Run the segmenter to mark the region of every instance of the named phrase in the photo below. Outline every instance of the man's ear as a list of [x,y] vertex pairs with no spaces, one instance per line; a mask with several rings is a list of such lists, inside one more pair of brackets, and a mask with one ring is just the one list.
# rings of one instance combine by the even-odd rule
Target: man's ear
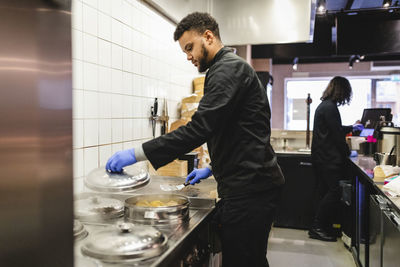
[[208,44],[210,45],[211,44],[214,42],[215,38],[214,33],[213,35],[212,31],[208,30],[206,30],[203,35],[203,36]]

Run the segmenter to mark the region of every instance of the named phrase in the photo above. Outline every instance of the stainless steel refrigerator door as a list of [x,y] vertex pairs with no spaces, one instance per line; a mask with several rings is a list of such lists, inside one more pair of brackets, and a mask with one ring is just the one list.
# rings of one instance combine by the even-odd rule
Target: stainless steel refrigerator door
[[382,216],[383,210],[387,208],[387,202],[382,196],[378,195],[371,195],[370,198],[369,217],[370,215],[369,224],[369,267],[381,267],[382,265]]
[[400,245],[400,219],[399,215],[391,211],[384,211],[383,214],[383,257],[382,266],[387,267],[395,267],[399,266],[400,262],[400,255],[399,251]]
[[0,0],[0,169],[0,209],[1,213],[0,226],[0,266],[73,266],[73,232],[72,169],[72,81],[71,48],[71,1],[53,0]]

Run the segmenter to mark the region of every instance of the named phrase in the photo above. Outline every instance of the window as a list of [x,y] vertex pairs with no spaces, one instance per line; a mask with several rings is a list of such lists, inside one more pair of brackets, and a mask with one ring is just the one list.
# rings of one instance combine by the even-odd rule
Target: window
[[400,115],[399,117],[400,109],[400,81],[381,80],[376,81],[376,94],[374,106],[378,108],[392,108],[393,119],[392,120],[395,125],[400,125]]
[[[310,107],[310,128],[312,131],[315,111],[317,107],[321,102],[320,98],[323,92],[326,88],[331,78],[320,78],[322,79],[308,80],[291,79],[286,82],[285,123],[285,129],[290,130],[305,130],[307,126],[306,121],[307,108],[306,99],[309,92],[313,101]],[[364,108],[371,107],[371,93],[372,83],[371,79],[357,78],[349,78],[349,80],[353,90],[353,96],[350,105],[339,106],[339,111],[341,115],[343,125],[350,125],[361,119],[362,113]]]

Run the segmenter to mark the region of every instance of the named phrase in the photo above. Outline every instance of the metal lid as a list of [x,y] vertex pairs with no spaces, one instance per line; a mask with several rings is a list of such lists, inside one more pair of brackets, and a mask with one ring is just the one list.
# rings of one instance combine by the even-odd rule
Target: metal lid
[[77,220],[74,220],[74,225],[73,229],[74,237],[75,241],[80,240],[84,238],[88,235],[88,233],[81,222]]
[[400,128],[398,127],[382,127],[379,131],[384,134],[392,134],[399,135],[400,133]]
[[76,256],[74,258],[74,266],[77,267],[100,267],[102,266],[100,262],[94,259],[86,257]]
[[85,183],[89,188],[97,191],[106,192],[113,192],[128,191],[136,189],[143,186],[148,183],[150,177],[147,171],[138,164],[128,166],[120,173],[112,173],[105,170],[105,166],[102,166],[94,170],[88,174],[85,178]]
[[99,219],[111,219],[115,218],[122,217],[124,213],[124,206],[123,202],[117,199],[98,196],[91,196],[86,198],[80,199],[74,201],[74,205],[75,211],[74,210],[75,218],[79,219],[83,221],[96,221]]
[[156,229],[150,226],[140,225],[134,225],[130,223],[121,223],[121,224],[113,226],[105,230],[95,233],[89,241],[84,244],[81,248],[83,254],[107,262],[117,262],[131,260],[144,260],[144,259],[160,255],[165,250],[168,239],[166,236]]

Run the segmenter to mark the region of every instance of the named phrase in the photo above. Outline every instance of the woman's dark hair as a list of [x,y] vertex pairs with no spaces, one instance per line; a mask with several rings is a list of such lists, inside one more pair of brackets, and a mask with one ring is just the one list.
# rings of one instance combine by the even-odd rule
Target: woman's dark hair
[[183,35],[185,31],[194,30],[201,34],[203,34],[206,30],[210,30],[220,41],[219,29],[218,24],[214,18],[210,14],[206,13],[195,12],[188,15],[181,20],[177,26],[174,35],[174,40],[177,41]]
[[346,78],[340,76],[336,76],[330,81],[321,98],[321,100],[327,100],[329,99],[335,102],[340,106],[340,105],[349,104],[351,100],[352,94],[352,90],[351,86],[349,82]]

